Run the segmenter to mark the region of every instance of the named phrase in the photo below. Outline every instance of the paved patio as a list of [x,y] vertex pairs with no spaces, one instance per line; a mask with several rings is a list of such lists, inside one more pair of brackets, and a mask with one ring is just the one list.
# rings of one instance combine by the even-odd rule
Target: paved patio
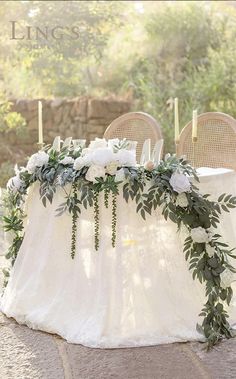
[[[27,327],[18,325],[14,320],[8,319],[0,313],[0,379],[7,379],[111,379],[211,379],[236,379],[236,339],[225,341],[220,344],[209,353],[203,350],[203,345],[199,343],[179,343],[152,347],[104,350],[87,348],[79,345],[69,344],[58,336],[31,330]],[[4,258],[0,256],[0,266],[4,266]]]

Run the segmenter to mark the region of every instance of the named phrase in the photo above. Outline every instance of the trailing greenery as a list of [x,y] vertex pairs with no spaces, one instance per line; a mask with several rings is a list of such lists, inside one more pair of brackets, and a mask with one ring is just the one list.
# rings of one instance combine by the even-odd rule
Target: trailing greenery
[[109,206],[109,191],[106,187],[106,189],[104,189],[104,204],[107,209]]
[[100,230],[99,223],[99,205],[98,198],[99,192],[95,190],[94,193],[94,232],[95,246],[95,250],[98,250],[99,246],[99,228]]
[[71,204],[72,222],[72,230],[71,249],[71,255],[72,259],[74,259],[76,250],[76,245],[77,227],[78,215],[81,211],[80,212],[79,204],[81,204],[80,200],[78,199],[77,188],[76,183],[73,183],[72,188],[73,192],[73,196],[71,200]]
[[[9,233],[9,238],[11,242],[10,246],[5,255],[5,258],[10,261],[12,267],[14,265],[17,255],[22,243],[24,235],[24,227],[23,223],[25,215],[23,208],[25,193],[15,193],[9,192],[3,195],[2,205],[4,208],[4,213],[2,219],[4,227],[4,231]],[[6,286],[9,278],[10,272],[9,268],[3,268],[4,279],[4,286]]]
[[[223,337],[229,338],[233,336],[232,330],[227,320],[228,316],[225,306],[230,304],[233,294],[230,275],[236,271],[229,261],[236,258],[233,251],[217,232],[217,226],[220,222],[221,212],[227,212],[236,207],[236,197],[228,194],[222,194],[217,201],[211,201],[208,194],[202,195],[195,184],[199,181],[195,171],[184,158],[178,158],[169,154],[149,172],[144,166],[128,166],[118,167],[114,174],[106,174],[93,180],[88,174],[90,170],[95,168],[101,170],[100,166],[89,167],[81,164],[81,150],[75,150],[70,147],[64,148],[59,153],[48,146],[44,150],[31,157],[26,168],[20,170],[8,185],[8,191],[5,201],[5,214],[3,218],[6,231],[13,233],[13,241],[6,255],[13,265],[22,242],[24,233],[23,220],[25,216],[23,207],[26,197],[27,190],[34,182],[38,182],[40,195],[44,207],[53,202],[54,195],[60,186],[65,192],[65,201],[57,208],[56,215],[59,216],[68,211],[72,217],[71,258],[75,258],[78,219],[82,208],[94,207],[94,248],[98,252],[100,244],[100,217],[99,202],[102,197],[107,208],[108,196],[112,196],[111,209],[111,244],[114,248],[116,242],[117,212],[117,197],[122,196],[127,203],[131,201],[135,204],[137,213],[145,220],[149,215],[154,214],[158,207],[165,219],[169,219],[176,224],[178,230],[182,230],[187,233],[183,249],[184,254],[193,278],[205,285],[206,296],[207,300],[200,314],[203,318],[202,324],[197,326],[198,331],[204,334],[207,339],[209,348]],[[195,181],[189,180],[191,176]]]
[[115,247],[116,239],[116,234],[117,216],[117,195],[116,193],[112,193],[112,247]]

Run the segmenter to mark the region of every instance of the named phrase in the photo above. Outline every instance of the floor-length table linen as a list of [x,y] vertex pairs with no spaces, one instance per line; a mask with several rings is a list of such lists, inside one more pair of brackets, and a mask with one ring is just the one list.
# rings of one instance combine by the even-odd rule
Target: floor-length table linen
[[[37,182],[30,190],[27,202],[27,219],[25,237],[14,266],[9,282],[1,301],[2,311],[8,316],[32,328],[58,334],[70,342],[98,348],[110,348],[152,345],[191,340],[202,340],[203,336],[196,331],[196,323],[201,321],[198,315],[205,301],[204,288],[197,280],[193,281],[182,251],[184,235],[176,234],[176,225],[169,221],[165,221],[159,210],[144,221],[136,212],[136,205],[131,201],[127,204],[120,193],[117,206],[117,239],[115,249],[111,245],[111,208],[105,209],[103,197],[100,195],[100,246],[97,252],[94,248],[94,225],[93,208],[83,209],[78,222],[78,227],[75,260],[71,259],[70,253],[71,235],[71,217],[68,213],[55,218],[55,210],[63,202],[64,192],[60,187],[57,191],[52,204],[44,208],[40,199]],[[200,169],[201,178],[200,188],[203,193],[211,193],[215,199],[223,192],[236,194],[236,173],[225,170]],[[223,235],[224,240],[236,247],[236,213],[234,209],[230,214],[224,215],[219,230]],[[236,303],[235,297],[229,310],[231,323],[236,322]]]

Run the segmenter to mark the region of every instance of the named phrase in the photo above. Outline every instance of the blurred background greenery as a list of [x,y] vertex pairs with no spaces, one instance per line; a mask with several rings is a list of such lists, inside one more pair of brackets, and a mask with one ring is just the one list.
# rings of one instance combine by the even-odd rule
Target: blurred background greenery
[[[199,113],[207,111],[221,111],[236,117],[236,2],[232,1],[0,1],[0,26],[1,30],[0,45],[0,92],[3,104],[9,98],[72,97],[86,94],[99,97],[114,96],[131,100],[133,104],[133,109],[148,112],[158,120],[164,132],[166,150],[174,152],[173,105],[174,96],[179,98],[180,120],[182,128],[191,118],[193,108],[197,108]],[[17,21],[17,33],[24,35],[27,25],[51,28],[56,25],[78,27],[80,36],[76,41],[64,36],[62,40],[10,40],[11,20]],[[17,115],[10,116],[5,108],[4,118],[0,115],[0,128],[6,128],[5,116],[10,117],[10,127],[22,125],[24,121],[17,119]]]

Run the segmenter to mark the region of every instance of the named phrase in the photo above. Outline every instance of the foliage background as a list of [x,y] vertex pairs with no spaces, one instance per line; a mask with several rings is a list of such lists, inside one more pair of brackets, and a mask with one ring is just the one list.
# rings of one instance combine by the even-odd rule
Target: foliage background
[[[219,111],[229,113],[236,118],[236,82],[235,78],[236,66],[236,2],[232,1],[76,1],[1,1],[0,6],[0,63],[1,67],[0,80],[0,92],[2,99],[25,97],[29,98],[46,97],[71,97],[83,95],[106,96],[118,96],[132,100],[134,109],[150,113],[159,121],[164,132],[166,151],[174,151],[173,108],[173,97],[179,97],[181,124],[182,128],[191,118],[193,108],[197,108],[199,113],[207,111]],[[17,33],[23,36],[27,25],[50,29],[57,25],[67,27],[78,26],[80,31],[80,38],[75,41],[64,36],[63,40],[43,39],[35,41],[26,39],[14,41],[10,39],[10,20],[17,21]]]

